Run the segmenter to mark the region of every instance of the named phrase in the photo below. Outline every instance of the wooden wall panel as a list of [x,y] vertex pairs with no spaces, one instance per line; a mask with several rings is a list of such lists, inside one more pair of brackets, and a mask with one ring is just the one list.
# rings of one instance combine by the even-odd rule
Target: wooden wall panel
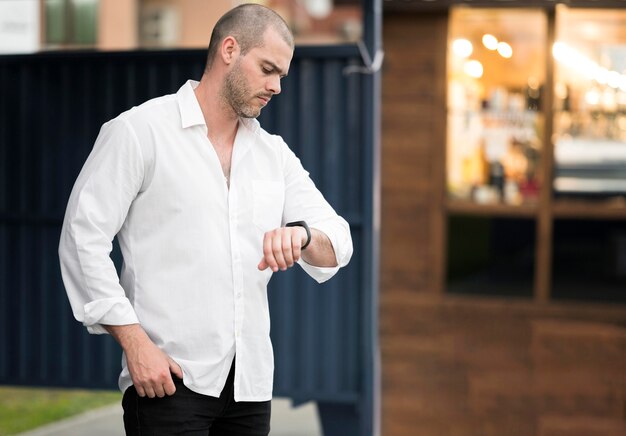
[[529,301],[446,296],[442,298],[408,292],[398,292],[383,301],[381,316],[381,344],[383,355],[383,435],[499,435],[626,435],[626,307],[592,307],[576,304],[537,305]]
[[444,177],[437,166],[445,139],[444,87],[440,81],[445,74],[446,13],[419,15],[389,15],[385,17],[384,28],[385,60],[383,72],[382,135],[382,185],[381,280],[382,289],[408,289],[418,292],[433,292],[437,289],[439,261],[435,252],[443,247],[437,226],[441,224],[441,200],[438,196]]

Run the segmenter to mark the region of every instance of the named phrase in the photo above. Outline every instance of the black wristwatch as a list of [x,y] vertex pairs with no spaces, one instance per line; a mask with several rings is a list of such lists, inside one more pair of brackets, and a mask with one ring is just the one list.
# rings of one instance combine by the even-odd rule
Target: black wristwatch
[[304,228],[307,234],[307,241],[302,245],[301,249],[303,250],[310,244],[311,240],[311,232],[309,227],[305,221],[295,221],[286,224],[285,227],[292,227],[299,226]]

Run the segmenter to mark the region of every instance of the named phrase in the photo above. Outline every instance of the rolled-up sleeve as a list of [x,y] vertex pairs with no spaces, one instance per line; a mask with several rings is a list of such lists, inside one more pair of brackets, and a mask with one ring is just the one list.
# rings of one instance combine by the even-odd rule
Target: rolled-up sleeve
[[310,276],[320,283],[326,281],[335,275],[340,268],[347,265],[353,253],[353,248],[349,225],[346,220],[339,216],[317,188],[307,172],[302,166],[300,161],[283,141],[283,166],[285,177],[285,204],[283,214],[283,224],[294,221],[305,220],[309,226],[322,232],[328,237],[334,250],[337,265],[333,267],[320,267],[308,264],[302,258],[297,262]]
[[117,272],[110,256],[113,239],[123,225],[130,206],[142,186],[144,167],[142,155],[136,137],[128,124],[122,119],[116,119],[103,125],[93,149],[81,171],[71,193],[65,215],[59,245],[59,254],[62,277],[75,318],[86,326],[90,333],[98,334],[107,333],[101,325],[123,325],[137,323],[138,319],[128,297],[120,284]]

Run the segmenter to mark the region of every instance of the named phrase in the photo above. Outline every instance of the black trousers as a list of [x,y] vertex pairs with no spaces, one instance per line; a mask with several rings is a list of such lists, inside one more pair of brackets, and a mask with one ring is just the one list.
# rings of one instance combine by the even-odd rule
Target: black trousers
[[122,403],[124,411],[124,425],[127,436],[165,436],[175,435],[198,436],[268,436],[270,429],[271,401],[261,402],[235,402],[233,382],[234,378],[234,361],[224,388],[219,398],[212,397],[196,393],[188,389],[177,376],[172,376],[177,389],[174,395],[161,398],[139,397],[133,385],[124,392]]

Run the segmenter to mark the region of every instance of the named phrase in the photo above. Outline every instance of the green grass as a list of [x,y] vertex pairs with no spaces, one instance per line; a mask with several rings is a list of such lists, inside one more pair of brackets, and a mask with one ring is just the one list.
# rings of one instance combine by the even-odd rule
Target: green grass
[[79,390],[71,389],[53,389],[29,388],[6,386],[0,386],[0,436],[9,435],[29,430],[45,424],[49,423],[96,408],[121,401],[122,393],[115,391]]

